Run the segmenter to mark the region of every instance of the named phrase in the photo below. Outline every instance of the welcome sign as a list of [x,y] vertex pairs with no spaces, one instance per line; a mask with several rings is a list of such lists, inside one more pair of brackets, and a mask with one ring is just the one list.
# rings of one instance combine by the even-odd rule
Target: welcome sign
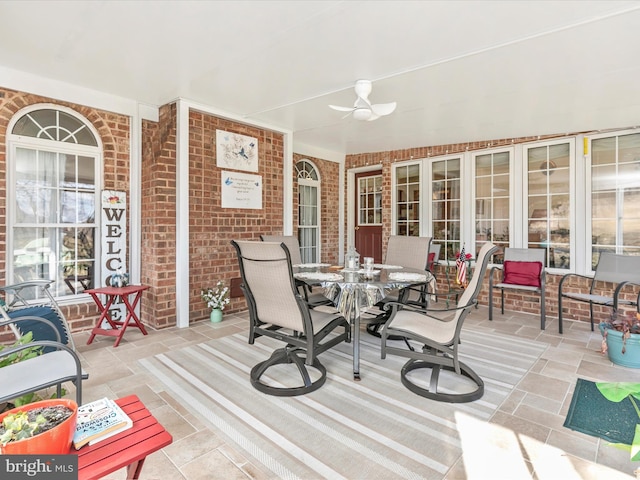
[[[103,190],[101,196],[101,250],[102,278],[100,284],[106,286],[110,286],[111,275],[119,271],[123,273],[127,271],[126,264],[127,253],[126,248],[126,193],[121,191]],[[123,321],[126,315],[126,307],[118,297],[109,312],[113,321]],[[101,328],[109,328],[108,322],[104,321]]]

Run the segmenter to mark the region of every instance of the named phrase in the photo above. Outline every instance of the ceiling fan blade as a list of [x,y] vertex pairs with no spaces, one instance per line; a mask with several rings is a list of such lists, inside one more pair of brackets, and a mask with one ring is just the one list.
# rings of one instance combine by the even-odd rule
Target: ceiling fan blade
[[397,103],[392,101],[391,103],[379,104],[375,104],[371,105],[371,109],[374,115],[378,117],[390,114],[396,109]]
[[354,107],[346,107],[331,105],[329,105],[329,107],[335,110],[340,111],[347,112],[351,112],[356,108]]

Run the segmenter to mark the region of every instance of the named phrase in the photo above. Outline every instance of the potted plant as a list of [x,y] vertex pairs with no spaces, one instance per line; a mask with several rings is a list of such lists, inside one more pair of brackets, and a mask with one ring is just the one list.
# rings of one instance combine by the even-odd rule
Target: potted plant
[[75,401],[68,399],[48,399],[21,406],[0,414],[0,454],[69,454],[76,426],[78,406]]
[[201,290],[201,297],[203,300],[211,310],[210,317],[211,322],[216,323],[222,321],[222,312],[226,306],[230,301],[228,297],[229,293],[229,289],[225,285],[223,281],[218,281],[215,288],[209,288]]
[[616,364],[632,368],[640,368],[640,313],[633,311],[626,311],[618,310],[612,314],[610,322],[600,322],[599,328],[603,337],[601,353],[607,353],[610,360]]

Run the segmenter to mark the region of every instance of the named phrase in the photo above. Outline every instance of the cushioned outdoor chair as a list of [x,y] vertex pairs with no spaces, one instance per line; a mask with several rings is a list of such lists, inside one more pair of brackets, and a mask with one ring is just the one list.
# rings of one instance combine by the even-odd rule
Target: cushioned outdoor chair
[[[532,249],[522,248],[504,248],[504,264],[491,267],[489,281],[489,320],[493,320],[493,295],[494,289],[501,289],[501,313],[504,314],[504,290],[514,290],[540,295],[540,321],[541,329],[545,330],[545,271],[544,267],[546,250],[536,248]],[[497,284],[494,274],[497,270],[501,272]]]
[[[428,308],[423,309],[397,303],[392,304],[392,313],[381,333],[381,355],[384,360],[388,353],[410,358],[401,370],[401,382],[413,393],[435,400],[456,403],[474,401],[484,394],[484,383],[480,376],[458,358],[461,331],[465,318],[477,303],[477,298],[482,286],[482,281],[491,257],[499,248],[487,241],[480,249],[472,278],[462,294],[455,308],[439,309]],[[392,336],[405,338],[409,343],[410,349],[389,344]],[[421,379],[420,369],[431,369],[431,378]],[[440,384],[445,376],[447,381],[453,380],[453,384],[448,384],[442,388]],[[413,347],[412,341],[422,346],[420,352]],[[442,371],[453,372],[453,377]],[[462,377],[465,381],[459,382]]]
[[[299,292],[293,276],[289,250],[284,243],[270,242],[231,241],[237,252],[242,280],[241,286],[247,302],[250,316],[249,344],[253,344],[256,338],[267,336],[286,343],[284,347],[274,351],[270,358],[253,366],[250,375],[251,384],[260,392],[280,396],[293,396],[309,393],[321,387],[326,379],[326,369],[317,358],[322,352],[344,341],[350,341],[350,325],[338,311],[319,311],[311,309]],[[281,380],[282,386],[272,379],[268,383],[261,378],[271,366],[283,364],[295,364],[303,382],[297,381],[292,385],[285,383],[291,377]],[[307,367],[313,367],[313,378]]]
[[[393,235],[389,237],[384,264],[420,270],[428,270],[431,243],[432,237],[418,237]],[[413,305],[426,306],[428,301],[427,296],[429,287],[424,285],[416,288],[410,287],[402,291],[394,291],[388,294],[386,298],[374,308],[369,310],[363,317],[367,323],[367,332],[379,338],[381,328],[388,319],[391,312],[389,308],[385,310],[384,305],[389,302],[405,302]]]
[[30,332],[33,341],[21,345],[17,344],[11,348],[5,347],[0,353],[0,362],[6,362],[11,355],[23,356],[33,347],[39,347],[42,354],[33,358],[4,366],[0,370],[0,402],[9,400],[56,385],[58,398],[62,393],[62,384],[70,380],[75,385],[77,402],[81,405],[82,380],[88,378],[88,374],[83,371],[75,347],[69,326],[61,310],[49,290],[52,280],[35,279],[16,284],[0,287],[5,299],[0,304],[0,329],[7,327],[11,330],[17,341]]
[[[292,235],[288,236],[284,235],[261,235],[261,240],[263,241],[283,243],[287,246],[291,257],[291,263],[295,266],[303,263],[300,251],[300,245],[297,237]],[[314,292],[311,286],[302,282],[297,282],[298,289],[309,305],[312,308],[325,305],[332,305],[331,300],[319,292]]]
[[[9,363],[0,368],[0,403],[13,400],[29,393],[37,392],[52,386],[56,386],[56,394],[59,399],[62,395],[62,384],[69,381],[74,383],[76,391],[76,401],[78,405],[82,405],[82,380],[88,376],[83,372],[79,357],[73,349],[62,343],[57,327],[50,321],[43,317],[29,316],[23,316],[13,319],[0,321],[0,327],[10,326],[21,329],[23,324],[36,325],[41,325],[38,330],[48,329],[56,340],[36,340],[26,343],[3,348],[0,352],[0,363]],[[26,356],[21,360],[11,362],[10,357],[21,357],[29,353],[34,347],[42,349],[43,353],[33,356]]]

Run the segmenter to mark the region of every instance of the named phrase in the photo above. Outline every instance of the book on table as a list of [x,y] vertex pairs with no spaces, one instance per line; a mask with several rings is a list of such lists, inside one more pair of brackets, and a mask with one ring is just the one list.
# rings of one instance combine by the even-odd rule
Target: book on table
[[92,445],[103,440],[132,427],[133,422],[121,408],[112,400],[106,397],[83,405],[78,408],[76,430],[73,439],[74,448],[78,449],[87,444]]

